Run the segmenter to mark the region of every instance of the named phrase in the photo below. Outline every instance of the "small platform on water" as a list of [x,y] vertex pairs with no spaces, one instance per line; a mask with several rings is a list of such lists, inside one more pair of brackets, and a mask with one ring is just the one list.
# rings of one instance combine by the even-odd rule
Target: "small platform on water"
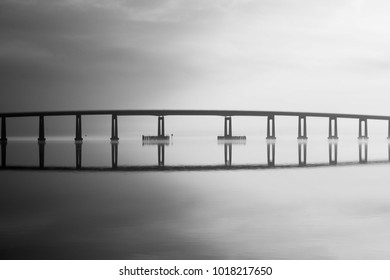
[[170,143],[170,136],[148,136],[142,135],[142,141],[143,145],[147,145],[162,144],[169,145]]

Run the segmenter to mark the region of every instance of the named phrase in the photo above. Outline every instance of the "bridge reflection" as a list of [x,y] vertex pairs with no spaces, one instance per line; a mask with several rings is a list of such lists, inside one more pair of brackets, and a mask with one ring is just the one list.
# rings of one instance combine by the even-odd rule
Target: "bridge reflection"
[[[308,164],[307,158],[308,152],[307,147],[308,143],[307,139],[302,138],[297,141],[298,160],[296,164],[276,164],[275,156],[276,152],[276,139],[270,139],[266,141],[266,165],[250,165],[246,164],[236,165],[233,162],[233,150],[235,145],[246,145],[246,141],[219,141],[218,143],[223,146],[224,153],[223,164],[226,168],[237,169],[244,169],[246,166],[248,169],[265,168],[300,167],[334,166],[338,165],[378,163],[382,163],[390,161],[390,140],[388,143],[388,153],[386,161],[373,161],[369,162],[368,157],[368,143],[367,139],[362,139],[358,141],[358,161],[354,162],[338,162],[338,140],[333,138],[328,141],[328,145],[329,159],[327,163],[314,163]],[[145,167],[148,170],[152,170],[156,167],[179,170],[183,167],[175,166],[166,166],[165,161],[165,147],[170,145],[170,141],[163,140],[159,141],[143,141],[142,146],[157,146],[157,160],[156,165]],[[117,141],[111,141],[111,169],[132,170],[133,167],[119,166],[118,162],[119,144]],[[46,142],[42,141],[38,143],[39,158],[37,169],[62,169],[62,167],[45,166],[45,156]],[[75,142],[75,165],[74,169],[79,170],[89,170],[90,167],[83,167],[82,162],[82,152],[83,142]],[[7,166],[7,142],[1,142],[1,165],[2,169],[29,168],[21,166]],[[189,170],[213,169],[213,165],[202,165],[198,167],[194,166],[187,166]],[[221,169],[221,165],[214,165],[214,168]],[[135,166],[135,170],[141,168]]]

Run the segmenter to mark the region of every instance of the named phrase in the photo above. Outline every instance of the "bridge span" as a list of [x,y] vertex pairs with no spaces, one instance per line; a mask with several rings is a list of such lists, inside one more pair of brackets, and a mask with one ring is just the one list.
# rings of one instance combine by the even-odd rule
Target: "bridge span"
[[38,142],[46,142],[44,123],[45,117],[58,116],[75,116],[76,120],[75,139],[76,142],[82,142],[82,116],[91,115],[107,115],[111,116],[111,141],[119,141],[118,124],[118,116],[154,116],[158,117],[158,124],[157,135],[149,136],[143,136],[143,140],[164,140],[169,140],[169,136],[165,135],[165,116],[217,116],[224,117],[224,136],[218,136],[218,140],[245,140],[245,136],[234,136],[232,130],[232,117],[239,116],[267,117],[267,139],[276,139],[275,128],[275,118],[278,116],[297,117],[298,123],[298,139],[307,139],[307,128],[306,121],[307,117],[320,118],[329,118],[329,130],[328,139],[338,139],[337,119],[354,119],[358,120],[358,139],[368,139],[368,120],[382,120],[388,122],[388,139],[390,139],[390,116],[373,115],[353,114],[322,113],[310,112],[263,111],[233,110],[80,110],[78,111],[51,111],[29,112],[5,113],[0,113],[1,123],[1,134],[0,143],[7,143],[7,131],[6,127],[7,119],[11,118],[26,117],[37,117],[39,122]]

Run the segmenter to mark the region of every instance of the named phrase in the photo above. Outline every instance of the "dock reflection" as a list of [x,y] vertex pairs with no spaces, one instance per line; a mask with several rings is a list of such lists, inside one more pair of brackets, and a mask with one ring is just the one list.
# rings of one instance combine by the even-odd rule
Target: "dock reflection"
[[170,140],[169,138],[165,139],[155,139],[143,138],[142,142],[142,146],[151,146],[149,145],[157,146],[157,165],[160,166],[164,166],[165,164],[165,146],[167,146],[171,144]]
[[233,150],[232,146],[235,145],[246,145],[246,139],[242,138],[238,139],[219,139],[217,143],[219,144],[217,145],[224,145],[224,162],[225,166],[231,166],[233,163],[233,157],[232,159],[233,153],[232,155]]

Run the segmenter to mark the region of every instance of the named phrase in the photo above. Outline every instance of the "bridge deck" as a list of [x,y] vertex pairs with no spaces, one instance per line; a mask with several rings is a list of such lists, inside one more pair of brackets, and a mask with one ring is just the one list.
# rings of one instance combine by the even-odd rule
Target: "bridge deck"
[[30,112],[6,113],[0,113],[0,117],[5,117],[9,118],[14,117],[27,117],[50,116],[60,116],[83,115],[106,115],[129,116],[295,116],[318,117],[347,118],[357,119],[364,118],[362,119],[383,120],[390,120],[390,116],[373,115],[353,114],[322,113],[310,112],[296,112],[274,111],[258,111],[236,110],[81,110],[77,111],[52,111]]

